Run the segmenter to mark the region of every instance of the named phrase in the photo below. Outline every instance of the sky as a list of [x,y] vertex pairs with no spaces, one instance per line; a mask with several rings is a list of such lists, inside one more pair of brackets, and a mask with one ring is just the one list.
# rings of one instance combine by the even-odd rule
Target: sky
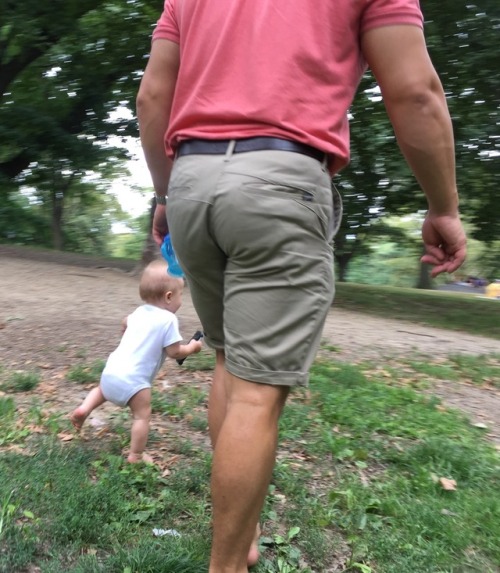
[[[141,147],[139,138],[127,137],[124,143],[121,137],[109,137],[109,144],[118,147],[125,147],[133,158],[125,164],[129,172],[129,176],[115,179],[111,186],[111,192],[116,195],[123,209],[128,212],[131,216],[136,217],[142,214],[148,210],[153,191],[151,178],[147,167]],[[120,107],[110,114],[110,120],[121,118],[131,119],[132,115],[131,111],[124,107]]]
[[128,212],[131,216],[136,217],[147,211],[149,206],[153,191],[151,179],[142,151],[139,140],[135,140],[131,139],[127,145],[127,147],[133,156],[133,159],[127,162],[126,166],[130,173],[129,177],[119,178],[114,180],[111,186],[111,190],[117,197],[123,209]]

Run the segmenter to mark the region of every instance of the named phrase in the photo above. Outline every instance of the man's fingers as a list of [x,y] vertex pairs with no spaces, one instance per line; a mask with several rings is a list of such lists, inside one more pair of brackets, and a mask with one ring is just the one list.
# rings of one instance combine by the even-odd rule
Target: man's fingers
[[430,256],[434,258],[439,261],[441,261],[445,260],[446,256],[446,255],[441,247],[426,243],[425,245],[426,255]]
[[466,255],[466,251],[465,249],[461,249],[454,255],[453,259],[450,260],[449,264],[449,268],[447,272],[451,273],[458,269],[463,263],[465,261]]
[[160,233],[153,228],[152,235],[155,242],[160,248],[163,242],[163,238]]
[[438,266],[437,266],[432,269],[430,274],[432,278],[434,278],[438,275],[444,272],[448,272],[447,271],[446,265],[440,265]]
[[426,254],[421,257],[421,262],[427,264],[433,265],[437,265],[442,264],[443,260],[438,259],[432,255]]
[[431,271],[431,276],[434,277],[443,272],[452,273],[458,269],[461,266],[465,259],[467,249],[463,248],[451,256],[450,255],[446,261],[436,259],[436,257],[428,254],[421,257],[421,262],[432,265],[434,267]]

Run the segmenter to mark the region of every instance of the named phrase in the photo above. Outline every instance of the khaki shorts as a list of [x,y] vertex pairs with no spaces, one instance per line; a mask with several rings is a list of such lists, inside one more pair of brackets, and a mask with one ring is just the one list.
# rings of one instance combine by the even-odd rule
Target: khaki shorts
[[332,194],[330,175],[318,160],[294,152],[265,150],[223,155],[188,155],[175,159],[168,192],[168,221],[174,248],[184,270],[194,305],[203,326],[206,342],[215,349],[225,349],[227,370],[240,378],[255,382],[287,386],[307,384],[309,369],[320,343],[324,320],[333,300],[334,289],[332,239],[341,217],[340,197]]

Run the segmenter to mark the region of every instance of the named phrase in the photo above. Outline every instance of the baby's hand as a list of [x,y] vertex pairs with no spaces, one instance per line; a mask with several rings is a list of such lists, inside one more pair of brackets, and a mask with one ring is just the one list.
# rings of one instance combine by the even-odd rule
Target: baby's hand
[[[189,351],[190,354],[200,352],[202,345],[201,339],[203,338],[203,333],[199,330],[195,332],[195,333],[186,347]],[[177,359],[177,363],[181,366],[186,358]]]
[[203,346],[203,344],[201,340],[196,340],[194,339],[190,341],[189,345],[192,346],[193,350],[193,353],[197,353],[200,352]]

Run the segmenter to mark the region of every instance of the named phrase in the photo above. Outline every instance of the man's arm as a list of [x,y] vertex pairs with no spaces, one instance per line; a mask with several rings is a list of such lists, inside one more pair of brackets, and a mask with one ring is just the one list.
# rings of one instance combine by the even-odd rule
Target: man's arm
[[[168,40],[158,39],[153,42],[150,57],[141,82],[136,102],[141,142],[147,164],[151,174],[155,193],[160,196],[166,196],[172,161],[165,155],[164,138],[169,122],[179,65],[179,45]],[[161,245],[163,238],[168,232],[166,217],[165,206],[157,205],[153,221],[153,236],[157,244]]]
[[379,84],[387,111],[395,132],[401,150],[427,198],[429,209],[422,231],[426,254],[421,260],[434,266],[431,275],[435,276],[441,272],[453,272],[464,262],[466,251],[466,241],[459,215],[455,171],[455,155],[452,125],[442,85],[429,57],[422,30],[416,26],[400,25],[376,28],[365,33],[362,39],[363,53]]

